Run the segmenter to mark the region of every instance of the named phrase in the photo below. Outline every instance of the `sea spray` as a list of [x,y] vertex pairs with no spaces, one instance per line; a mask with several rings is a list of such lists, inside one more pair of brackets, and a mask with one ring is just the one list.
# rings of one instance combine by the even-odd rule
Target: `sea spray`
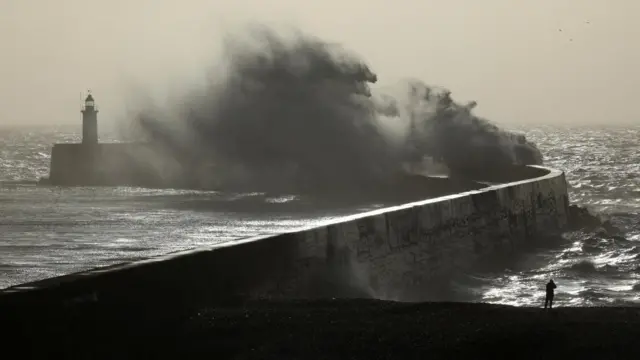
[[523,136],[504,131],[472,113],[476,103],[460,104],[454,101],[449,90],[432,87],[418,80],[400,82],[396,92],[373,91],[370,86],[378,80],[377,75],[363,60],[343,47],[304,33],[284,34],[259,26],[243,34],[230,35],[224,45],[224,75],[211,78],[206,86],[195,89],[175,104],[155,109],[147,107],[134,115],[136,135],[165,148],[182,160],[181,176],[186,178],[203,177],[201,169],[210,166],[218,186],[242,183],[249,187],[263,188],[271,185],[303,191],[343,189],[362,189],[389,181],[394,176],[405,171],[407,164],[421,164],[426,157],[457,172],[480,167],[497,167],[513,164],[541,164],[542,157],[538,148]]

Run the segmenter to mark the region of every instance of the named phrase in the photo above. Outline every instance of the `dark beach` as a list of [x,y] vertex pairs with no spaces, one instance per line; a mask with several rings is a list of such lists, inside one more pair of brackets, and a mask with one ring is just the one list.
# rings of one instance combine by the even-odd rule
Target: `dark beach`
[[531,359],[550,358],[598,358],[603,359],[640,358],[640,308],[622,307],[596,308],[559,308],[549,311],[539,308],[523,308],[475,303],[430,303],[408,304],[370,300],[323,300],[319,301],[256,301],[240,305],[185,309],[171,304],[105,304],[100,302],[72,304],[56,307],[32,306],[4,307],[0,312],[5,333],[3,337],[5,354],[14,353],[22,358],[119,358],[306,359],[351,359],[478,358],[482,357]]

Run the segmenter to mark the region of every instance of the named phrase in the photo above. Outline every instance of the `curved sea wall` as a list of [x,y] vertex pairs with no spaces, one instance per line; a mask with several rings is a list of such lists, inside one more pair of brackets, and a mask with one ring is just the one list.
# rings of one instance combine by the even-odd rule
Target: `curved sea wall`
[[317,227],[279,235],[246,239],[217,245],[209,248],[171,254],[138,262],[97,269],[8,288],[0,292],[0,303],[65,303],[87,299],[109,302],[170,301],[192,306],[202,303],[221,303],[246,298],[366,297],[413,301],[432,299],[432,285],[459,271],[464,271],[483,259],[502,254],[508,255],[536,241],[539,234],[559,231],[567,225],[568,211],[567,187],[564,172],[540,167],[519,167],[510,172],[509,178],[516,181],[467,192],[402,205],[351,216]]

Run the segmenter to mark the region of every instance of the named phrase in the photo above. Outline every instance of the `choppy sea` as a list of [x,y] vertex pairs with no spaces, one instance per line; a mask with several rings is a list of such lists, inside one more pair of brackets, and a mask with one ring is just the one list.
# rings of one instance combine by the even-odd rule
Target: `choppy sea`
[[[324,205],[299,197],[273,198],[261,193],[243,194],[222,194],[214,192],[142,189],[138,188],[51,188],[9,183],[34,181],[48,174],[52,143],[79,141],[79,135],[74,127],[53,128],[0,128],[0,193],[0,288],[82,270],[250,236],[280,232],[379,207],[375,204],[356,204],[339,207]],[[525,133],[545,154],[545,164],[565,171],[570,184],[571,201],[610,221],[622,230],[623,236],[612,237],[600,232],[569,231],[552,245],[522,254],[504,266],[467,275],[456,284],[475,300],[514,305],[540,305],[543,285],[551,277],[558,284],[556,306],[620,305],[640,303],[640,126],[631,127],[531,127],[514,129]]]

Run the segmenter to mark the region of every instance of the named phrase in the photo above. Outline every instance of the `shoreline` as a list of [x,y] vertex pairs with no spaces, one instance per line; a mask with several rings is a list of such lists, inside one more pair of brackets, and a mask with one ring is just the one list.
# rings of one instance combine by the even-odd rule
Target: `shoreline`
[[304,300],[256,301],[212,307],[184,308],[180,304],[158,301],[151,303],[118,303],[88,302],[52,307],[17,305],[0,309],[5,328],[13,330],[6,344],[33,344],[20,350],[22,358],[44,358],[58,355],[62,358],[122,358],[161,357],[168,358],[319,359],[451,358],[455,357],[478,358],[482,356],[523,358],[602,357],[606,359],[640,358],[640,348],[636,344],[640,331],[640,307],[557,308],[550,310],[478,303],[401,303],[385,301],[352,299],[348,300]]

